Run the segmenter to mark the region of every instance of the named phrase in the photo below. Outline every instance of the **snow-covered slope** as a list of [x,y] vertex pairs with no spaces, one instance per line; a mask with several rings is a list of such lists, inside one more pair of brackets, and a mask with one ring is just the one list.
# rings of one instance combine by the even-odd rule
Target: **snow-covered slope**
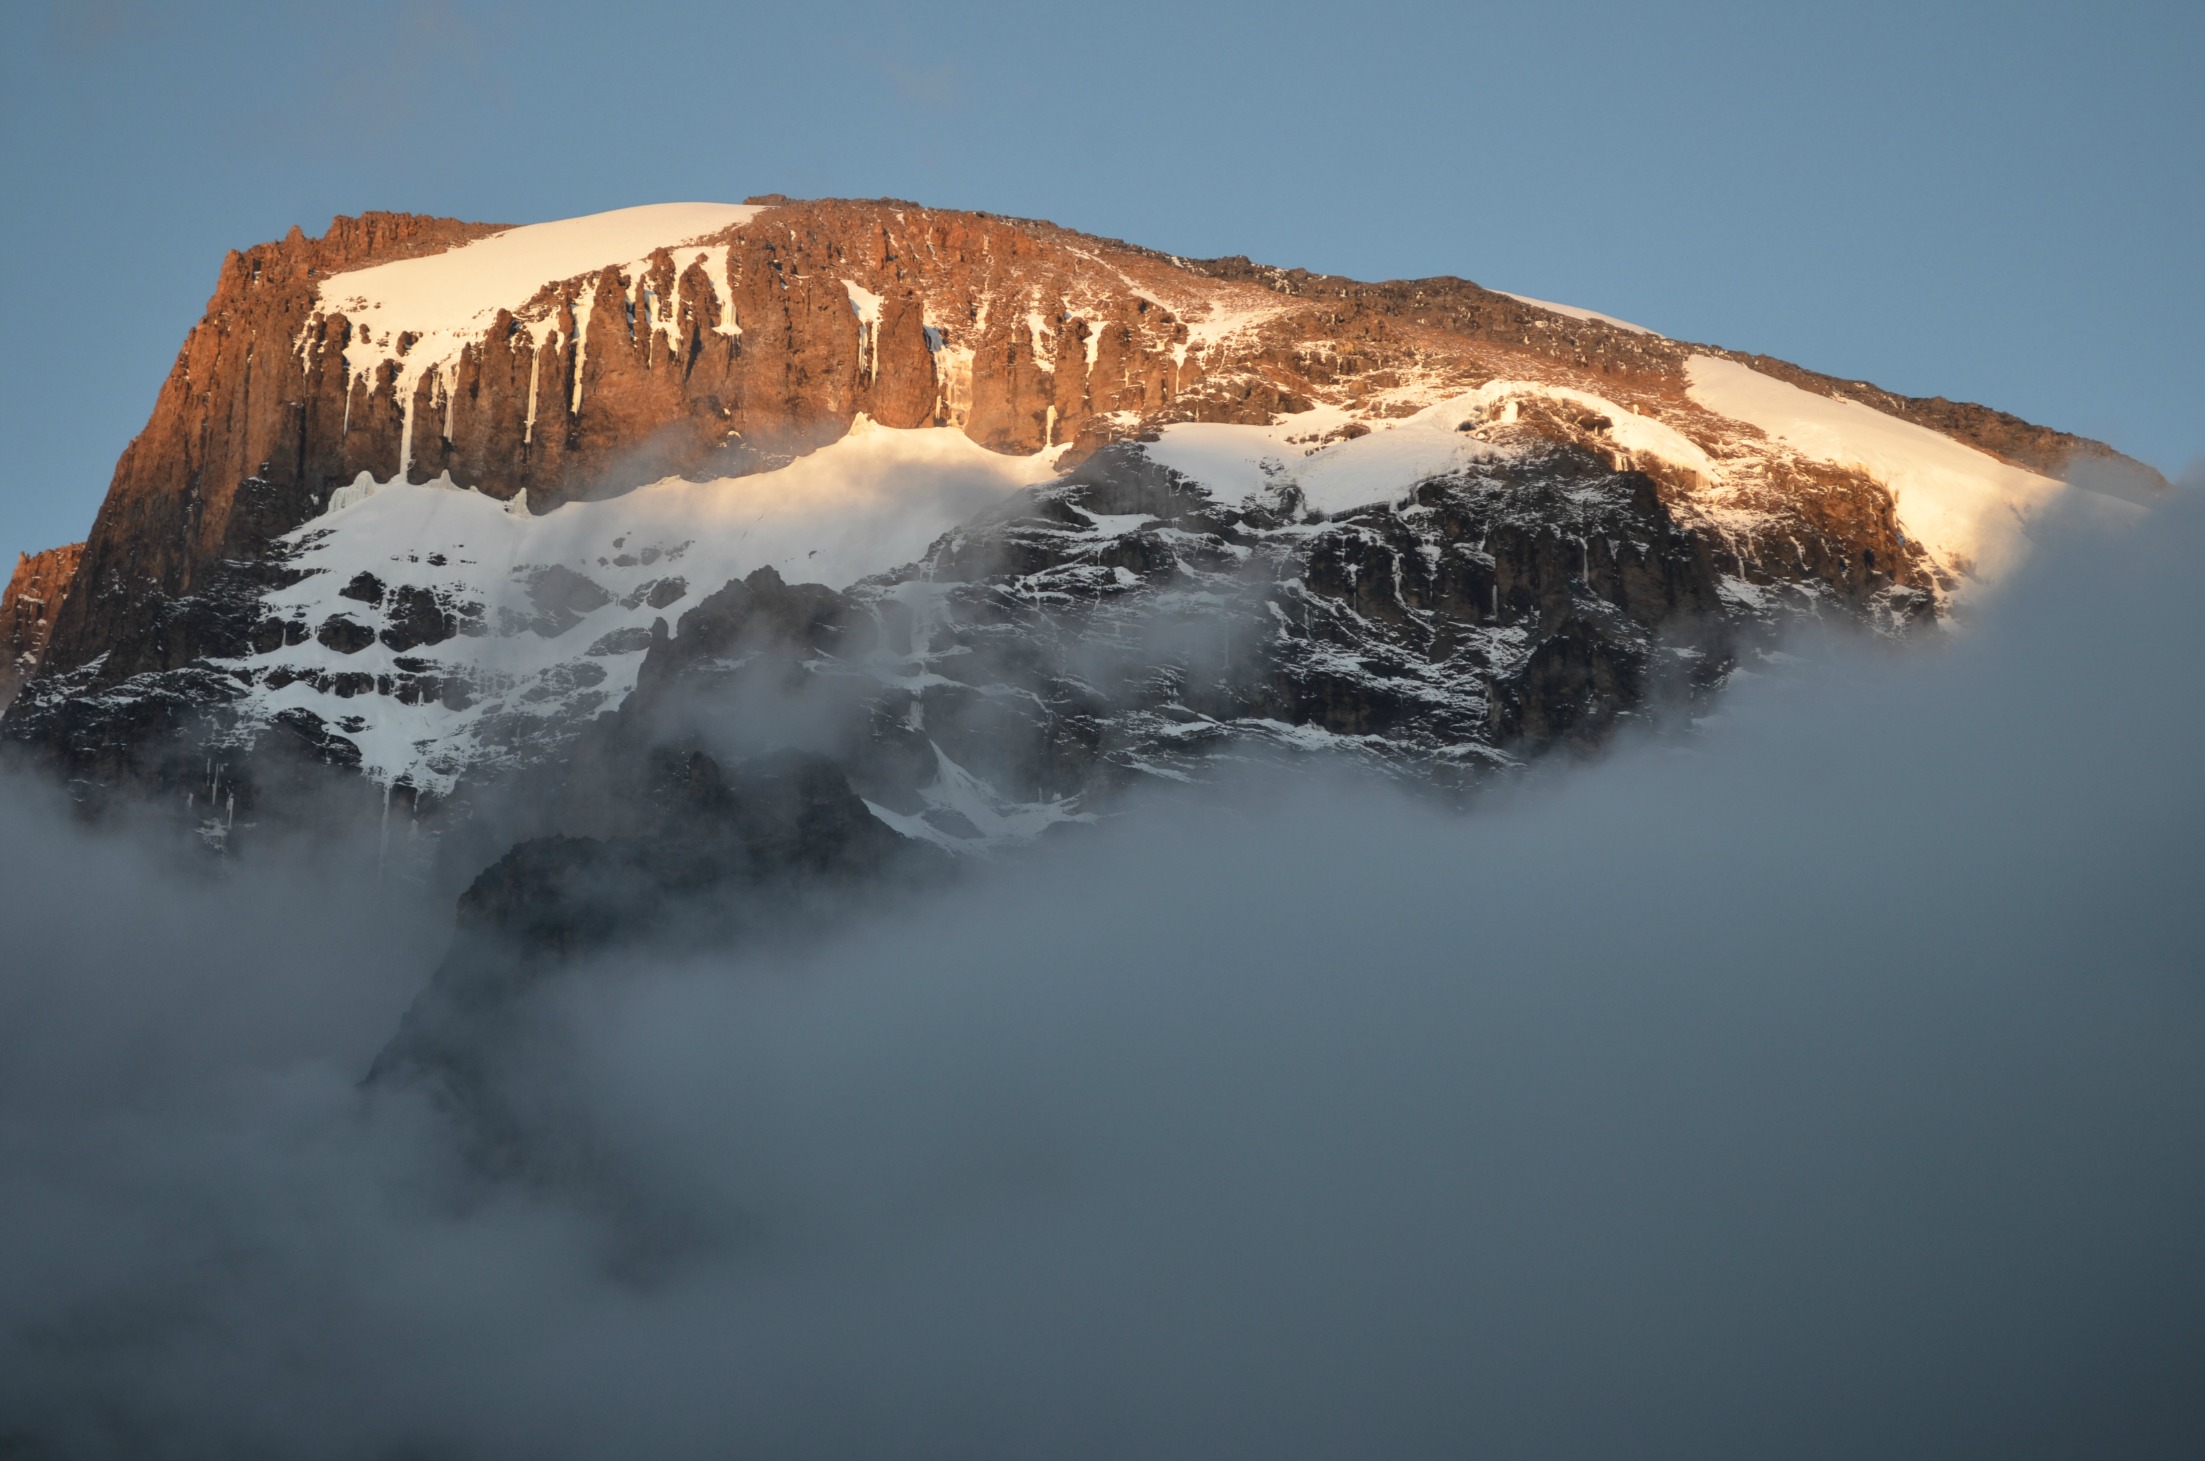
[[2027,552],[2027,521],[2066,490],[2061,482],[2004,462],[1946,436],[1853,401],[1811,393],[1727,359],[1699,354],[1687,363],[1690,399],[1714,412],[1751,425],[1811,459],[1863,471],[1890,490],[1902,528],[1948,570],[1964,578],[1990,579],[2012,567]]
[[1602,434],[1625,452],[1646,453],[1712,481],[1718,471],[1706,452],[1676,429],[1594,393],[1534,381],[1498,379],[1469,392],[1454,394],[1403,419],[1362,422],[1333,407],[1287,416],[1271,427],[1187,422],[1163,428],[1160,440],[1146,447],[1150,458],[1203,484],[1220,500],[1231,504],[1290,485],[1299,490],[1304,506],[1327,514],[1398,499],[1419,482],[1502,454],[1499,448],[1471,433],[1481,427],[1510,424],[1523,401],[1556,403],[1606,420]]
[[[262,612],[288,627],[283,642],[234,663],[254,683],[240,707],[246,724],[307,710],[358,746],[366,773],[441,794],[465,772],[549,749],[593,715],[617,707],[633,685],[655,618],[672,623],[698,598],[761,567],[838,589],[921,558],[935,540],[1021,487],[1049,482],[1063,447],[1023,458],[986,451],[953,427],[893,431],[862,420],[848,436],[777,471],[698,483],[669,477],[608,500],[568,503],[539,516],[440,479],[421,485],[362,478],[334,494],[328,511],[288,536],[298,580],[263,597]],[[1613,445],[1712,478],[1717,464],[1679,431],[1596,394],[1529,381],[1495,381],[1400,420],[1366,425],[1329,406],[1291,415],[1270,426],[1182,422],[1141,450],[1225,504],[1298,493],[1299,511],[1330,514],[1403,501],[1419,482],[1505,462],[1517,453],[1473,432],[1510,424],[1527,401],[1598,416]],[[425,593],[459,632],[413,643],[405,624]],[[1136,515],[1107,529],[1131,534],[1143,519]]]
[[[1051,481],[1062,447],[1022,458],[984,450],[954,427],[890,431],[862,419],[845,438],[774,472],[697,483],[670,477],[609,500],[568,503],[540,516],[449,483],[359,482],[337,491],[326,514],[288,535],[302,579],[265,597],[263,611],[290,626],[284,643],[236,663],[254,682],[242,708],[248,722],[306,709],[358,746],[369,775],[443,793],[462,773],[554,747],[590,716],[617,707],[632,687],[655,618],[673,623],[699,597],[762,566],[837,589],[920,559],[934,541],[1019,488]],[[1172,423],[1139,450],[1227,506],[1252,500],[1319,516],[1406,503],[1421,482],[1502,471],[1526,449],[1508,442],[1520,415],[1544,410],[1583,423],[1616,468],[1659,466],[1716,496],[1753,443],[1724,440],[1720,459],[1675,425],[1594,392],[1533,380],[1503,379],[1445,397],[1400,420],[1366,420],[1332,405],[1283,416],[1272,424]],[[2062,488],[1934,433],[1852,403],[1815,396],[1723,360],[1696,358],[1690,382],[1695,403],[1764,432],[1806,456],[1867,471],[1892,487],[1906,531],[1957,573],[1993,575],[2022,552],[2021,520]],[[459,631],[427,645],[405,642],[406,595],[428,593]],[[1097,531],[1133,533],[1138,515]]]
[[[665,479],[609,500],[570,503],[540,516],[439,479],[426,485],[361,481],[336,493],[331,510],[287,536],[299,580],[262,598],[263,612],[291,626],[288,643],[235,662],[255,683],[241,709],[250,721],[301,708],[342,729],[372,777],[442,792],[470,766],[491,765],[534,742],[557,742],[586,716],[617,705],[632,686],[655,619],[677,620],[682,610],[727,582],[769,565],[791,580],[843,585],[919,558],[934,539],[1020,487],[1049,479],[1057,451],[1023,459],[986,451],[952,428],[890,431],[862,421],[848,436],[777,471],[705,482]],[[460,631],[428,643],[409,643],[403,621],[424,590]]]
[[1657,333],[1647,328],[1598,311],[1536,298],[1508,291],[1499,291],[1521,302],[1575,319],[1604,323],[1634,333],[1651,335]]

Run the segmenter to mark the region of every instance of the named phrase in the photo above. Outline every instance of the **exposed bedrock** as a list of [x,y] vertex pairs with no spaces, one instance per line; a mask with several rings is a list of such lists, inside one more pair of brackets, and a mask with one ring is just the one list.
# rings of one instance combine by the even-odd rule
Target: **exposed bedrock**
[[1673,522],[1650,479],[1567,449],[1479,474],[1432,478],[1403,507],[1375,507],[1311,529],[1252,504],[1229,508],[1125,445],[1102,450],[1061,485],[1030,491],[939,541],[921,563],[838,591],[760,570],[705,597],[650,643],[631,697],[534,778],[528,800],[539,830],[619,839],[645,836],[662,818],[654,800],[660,757],[701,752],[726,765],[798,749],[832,759],[857,791],[916,835],[965,840],[981,834],[947,790],[969,771],[1008,807],[1079,809],[1147,776],[1194,774],[1221,754],[1247,761],[1330,751],[1399,774],[1460,784],[1515,754],[1600,741],[1619,720],[1711,689],[1758,623],[1724,599],[1705,547]]
[[[1890,491],[1861,471],[1808,460],[1692,404],[1681,363],[1704,348],[1550,311],[1454,278],[1372,284],[1231,260],[1190,261],[1033,222],[898,202],[774,202],[723,232],[542,285],[431,363],[416,332],[368,340],[319,293],[332,274],[440,253],[499,230],[452,220],[374,213],[230,256],[78,554],[27,559],[7,600],[0,698],[27,674],[0,734],[82,783],[128,780],[196,799],[207,726],[326,768],[361,762],[353,704],[470,705],[467,674],[402,657],[466,636],[564,633],[597,603],[553,569],[528,583],[529,606],[491,615],[468,593],[408,581],[402,564],[306,618],[269,614],[262,599],[299,580],[279,540],[360,476],[452,481],[539,510],[668,476],[735,476],[775,467],[842,435],[861,414],[892,427],[945,426],[1005,454],[1067,446],[1065,491],[945,538],[917,571],[942,590],[947,616],[929,626],[1016,692],[933,686],[897,714],[1003,753],[1010,778],[1036,796],[1172,758],[1214,736],[1199,721],[1278,724],[1465,756],[1579,742],[1725,660],[1699,628],[1824,607],[1889,627],[1931,615],[1949,579],[1901,529]],[[1426,405],[1497,382],[1534,383],[1503,419],[1463,422],[1515,464],[1316,521],[1294,503],[1235,507],[1170,480],[1130,447],[1175,422],[1269,423],[1322,404],[1327,441],[1363,436]],[[1755,358],[1765,372],[1942,430],[2004,458],[2049,469],[2078,454],[2118,462],[2105,448],[1978,407],[1900,398]],[[1195,582],[1245,634],[1199,666],[1174,661],[1136,618],[1174,615]],[[1626,444],[1619,420],[1569,401],[1574,390],[1685,433],[1722,482]],[[615,706],[586,653],[524,694],[559,699],[577,724]],[[240,690],[310,676],[320,701],[256,727],[224,719]],[[882,636],[911,633],[908,603],[872,588],[836,584]],[[310,667],[246,668],[250,654],[309,643],[329,656]],[[1098,709],[1087,660],[1164,698],[1110,692]],[[1153,515],[1164,528],[1090,525],[1084,511]],[[633,625],[589,652],[637,654]],[[650,590],[661,608],[690,591],[669,577]]]
[[[1190,262],[1028,221],[899,203],[783,203],[718,237],[726,252],[661,249],[638,267],[547,281],[536,299],[400,391],[406,342],[359,374],[345,363],[352,324],[318,306],[316,289],[334,272],[440,251],[496,230],[492,226],[385,213],[336,221],[321,239],[292,235],[228,258],[204,318],[187,339],[145,429],[124,454],[85,549],[79,584],[55,610],[45,665],[66,672],[104,655],[103,681],[185,664],[203,652],[162,604],[194,594],[222,561],[255,557],[269,538],[301,523],[358,474],[452,479],[501,498],[525,491],[537,507],[666,475],[734,474],[780,463],[841,434],[860,411],[894,427],[952,423],[995,450],[1027,453],[1057,442],[1091,446],[1172,420],[1264,421],[1321,397],[1378,410],[1408,381],[1465,385],[1518,370],[1564,368],[1622,388],[1663,389],[1693,346],[1551,313],[1457,279],[1370,284],[1231,261]],[[2037,467],[2092,444],[1978,408],[1881,396],[1876,403]],[[1835,389],[1825,378],[1783,367],[1811,388]]]
[[4,712],[22,683],[36,671],[43,658],[57,612],[79,568],[84,544],[78,543],[21,556],[0,598],[0,712]]

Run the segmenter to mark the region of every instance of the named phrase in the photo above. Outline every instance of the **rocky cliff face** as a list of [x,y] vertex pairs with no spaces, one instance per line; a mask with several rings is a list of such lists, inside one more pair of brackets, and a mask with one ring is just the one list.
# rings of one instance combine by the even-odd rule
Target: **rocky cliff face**
[[412,799],[564,755],[591,718],[709,679],[723,582],[825,578],[821,612],[853,638],[812,647],[834,688],[833,735],[884,821],[923,841],[1041,820],[1130,775],[1177,775],[1219,749],[1324,745],[1446,776],[1600,734],[1665,693],[1705,694],[1744,644],[1789,612],[1835,613],[1892,631],[1928,619],[1981,568],[1976,537],[2060,490],[2044,473],[2110,450],[1979,407],[1915,400],[1443,279],[1372,284],[1231,260],[1189,261],[1039,223],[901,202],[676,205],[518,229],[375,214],[231,256],[140,437],[127,449],[6,736],[93,782],[122,780],[199,799],[213,762],[237,758],[227,796],[264,797],[245,766],[279,745],[292,761],[359,771]]
[[39,667],[51,634],[54,617],[78,570],[85,544],[78,543],[21,556],[0,600],[0,713],[11,703],[18,688]]
[[339,472],[345,432],[329,414],[330,388],[295,342],[312,318],[318,283],[333,273],[379,260],[421,256],[496,231],[495,226],[405,215],[372,214],[336,220],[322,238],[290,237],[227,257],[203,319],[187,337],[144,430],[125,450],[87,542],[76,583],[57,615],[47,657],[52,668],[74,668],[104,656],[108,679],[186,664],[222,641],[195,601],[227,563],[260,557],[271,538],[318,510],[321,484]]

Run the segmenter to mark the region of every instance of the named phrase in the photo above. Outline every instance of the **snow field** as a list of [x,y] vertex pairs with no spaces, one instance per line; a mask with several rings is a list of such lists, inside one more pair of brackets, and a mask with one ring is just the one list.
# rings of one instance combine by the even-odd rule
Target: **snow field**
[[[305,578],[262,599],[268,613],[316,626],[339,613],[379,632],[390,612],[340,595],[358,573],[371,573],[391,591],[403,586],[434,589],[452,603],[481,603],[486,631],[398,653],[379,642],[348,655],[310,640],[239,661],[261,674],[249,708],[268,716],[295,705],[335,723],[356,719],[365,726],[342,732],[362,748],[364,769],[386,783],[403,776],[427,790],[448,790],[462,764],[494,755],[475,735],[485,714],[529,710],[550,718],[573,700],[564,692],[530,701],[521,697],[579,663],[609,710],[632,689],[649,628],[661,616],[671,625],[703,596],[765,565],[792,582],[822,582],[838,588],[919,558],[936,537],[1019,488],[1050,479],[1056,451],[1018,458],[987,451],[953,428],[890,430],[861,419],[847,436],[777,471],[699,483],[670,477],[609,500],[568,503],[539,517],[441,478],[427,485],[361,480],[333,494],[331,509],[289,535]],[[391,674],[400,656],[476,686],[475,704],[458,711],[437,703],[408,706],[384,695],[337,696],[301,679],[270,691],[266,671]],[[529,582],[554,566],[584,577],[610,598],[557,635],[500,627],[541,618]],[[651,585],[673,577],[685,581],[683,596],[661,608],[647,602]],[[618,647],[587,653],[611,636]]]
[[2027,521],[2065,491],[2062,482],[2001,461],[1942,434],[1855,402],[1812,393],[1725,358],[1701,355],[1687,361],[1689,398],[1717,414],[1749,424],[1813,460],[1864,471],[1891,490],[1901,530],[1953,573],[1979,580],[1994,579],[2017,565],[2028,550]]
[[1372,503],[1398,501],[1418,482],[1504,455],[1498,448],[1459,429],[1466,422],[1507,421],[1511,401],[1537,396],[1608,417],[1608,438],[1626,451],[1650,453],[1714,481],[1718,470],[1704,451],[1675,429],[1593,393],[1524,380],[1498,380],[1441,401],[1399,421],[1370,423],[1370,434],[1320,445],[1310,442],[1354,419],[1338,407],[1323,406],[1264,427],[1201,423],[1171,425],[1146,450],[1151,459],[1206,484],[1221,501],[1236,503],[1253,494],[1289,484],[1300,488],[1306,506],[1332,514]]

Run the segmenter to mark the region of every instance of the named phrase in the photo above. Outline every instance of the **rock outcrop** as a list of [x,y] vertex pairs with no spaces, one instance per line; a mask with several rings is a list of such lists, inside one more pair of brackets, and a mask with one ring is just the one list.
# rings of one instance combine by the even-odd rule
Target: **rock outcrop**
[[[125,453],[86,548],[82,585],[55,622],[49,664],[66,671],[106,654],[105,680],[186,664],[206,650],[186,601],[224,561],[255,557],[271,537],[308,519],[360,473],[425,482],[441,473],[498,498],[525,492],[537,507],[663,475],[731,475],[782,462],[842,433],[859,412],[887,425],[956,424],[986,446],[1011,453],[1136,435],[1172,420],[1262,421],[1321,399],[1384,416],[1444,390],[1516,373],[1596,381],[1608,395],[1683,400],[1679,363],[1697,346],[1558,314],[1455,278],[1372,284],[1231,260],[1191,262],[1039,223],[904,204],[824,201],[773,205],[722,235],[543,287],[399,398],[404,332],[370,372],[351,369],[352,325],[321,290],[335,274],[438,252],[498,230],[449,220],[373,213],[231,256],[142,433]],[[2032,467],[2104,448],[1976,408],[1879,396],[1869,400]]]
[[52,631],[54,616],[78,571],[85,544],[77,543],[21,556],[0,600],[0,712],[4,712],[22,683],[38,669]]
[[[606,589],[588,560],[518,565],[526,598],[503,604],[441,552],[382,552],[326,605],[275,607],[314,568],[301,557],[381,484],[438,483],[536,515],[671,477],[703,481],[775,471],[870,421],[888,429],[942,428],[1063,475],[1052,491],[978,520],[878,582],[827,585],[879,636],[931,593],[929,631],[969,652],[932,689],[1001,717],[1006,705],[1044,706],[1052,731],[1016,754],[1017,802],[1084,794],[1106,766],[1173,766],[1180,747],[1289,732],[1462,765],[1595,738],[1669,684],[1718,680],[1736,637],[1790,607],[1898,629],[1931,615],[1969,566],[1908,533],[1888,484],[1844,458],[1812,456],[1695,399],[1687,364],[1712,355],[2037,471],[2082,458],[2156,476],[2103,447],[1980,407],[1910,398],[1524,301],[1456,278],[1368,283],[1231,259],[1191,261],[1037,222],[902,203],[765,199],[565,278],[525,278],[458,328],[389,315],[370,280],[452,265],[498,227],[375,213],[231,256],[142,433],[126,451],[66,593],[47,592],[34,676],[0,730],[86,785],[130,780],[200,806],[213,747],[284,748],[290,764],[362,768],[413,796],[426,707],[487,716],[467,744],[500,766],[548,757],[663,667],[645,609],[695,602],[718,586],[656,567],[630,591]],[[1492,466],[1411,471],[1366,501],[1306,499],[1294,463],[1469,401],[1458,428]],[[1082,711],[1066,645],[1107,643],[1191,594],[1238,628],[1237,659],[1197,670],[1152,664]],[[1175,473],[1159,440],[1199,426],[1267,431],[1263,493]],[[495,646],[572,636],[574,647],[515,676]],[[684,540],[625,548],[615,535],[602,573],[679,556]],[[945,727],[961,714],[929,690],[902,712]],[[930,812],[889,780],[878,803],[895,817]]]
[[228,255],[202,321],[191,331],[158,395],[149,423],[124,451],[86,544],[76,579],[56,616],[45,659],[48,668],[73,669],[101,658],[104,682],[186,664],[212,649],[200,600],[226,563],[259,558],[272,538],[318,511],[346,456],[342,385],[327,380],[328,363],[295,343],[311,322],[318,283],[333,273],[380,261],[425,255],[497,231],[496,226],[408,215],[372,213],[334,221],[324,236],[308,239],[296,229],[284,240]]

